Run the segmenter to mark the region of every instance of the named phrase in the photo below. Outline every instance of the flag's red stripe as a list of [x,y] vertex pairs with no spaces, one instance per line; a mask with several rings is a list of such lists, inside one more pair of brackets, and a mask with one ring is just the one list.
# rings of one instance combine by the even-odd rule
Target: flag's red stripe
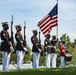
[[[55,23],[59,20],[55,20],[57,21],[54,21],[45,26],[42,30],[41,28],[41,31],[45,30],[47,27],[51,26],[51,24]],[[52,25],[52,27],[53,27],[53,26]]]
[[40,30],[43,31],[49,27],[50,27],[49,23],[47,26]]
[[57,20],[56,20],[52,22],[50,24],[51,27],[51,24],[57,23],[59,21]]
[[47,24],[50,20],[51,19],[47,20],[43,25],[41,25],[40,29],[41,28]]
[[50,28],[48,29],[42,33],[45,34],[48,32],[50,32],[48,31],[52,29]]
[[57,26],[59,24],[56,23],[55,25],[49,27],[51,28]]
[[40,26],[43,22],[49,18],[49,16],[45,17],[38,23],[38,26]]
[[45,23],[49,23],[48,22],[53,20],[58,18],[57,17],[57,16],[53,18],[48,17],[51,18],[44,23],[45,24],[40,25],[40,29],[41,28],[45,25],[47,24]]
[[57,22],[55,25],[51,26],[46,30],[42,30],[44,31],[40,30],[44,33],[43,34],[47,33],[49,30],[50,29],[51,31],[52,27],[53,27],[57,26]]

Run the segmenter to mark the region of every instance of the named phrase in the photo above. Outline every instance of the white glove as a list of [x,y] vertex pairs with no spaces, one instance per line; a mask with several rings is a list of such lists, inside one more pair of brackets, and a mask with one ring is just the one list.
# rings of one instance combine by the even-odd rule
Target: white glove
[[39,47],[38,51],[41,53],[41,49]]
[[24,47],[24,51],[28,51],[27,48]]
[[14,52],[15,51],[13,47],[11,46],[10,48],[11,52]]
[[44,53],[47,54],[47,52]]

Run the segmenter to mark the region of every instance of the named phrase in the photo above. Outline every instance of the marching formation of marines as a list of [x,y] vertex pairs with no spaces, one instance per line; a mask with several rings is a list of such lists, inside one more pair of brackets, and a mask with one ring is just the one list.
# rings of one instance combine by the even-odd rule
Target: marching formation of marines
[[[23,37],[21,33],[22,28],[21,25],[17,25],[15,26],[16,30],[15,36],[14,36],[17,43],[16,44],[15,49],[13,46],[12,39],[13,35],[12,37],[10,36],[8,31],[9,27],[8,22],[4,22],[2,23],[1,23],[3,28],[0,33],[1,39],[1,45],[2,59],[2,71],[4,72],[8,72],[9,70],[9,66],[11,54],[11,52],[15,52],[17,56],[17,70],[22,70],[22,64],[25,52],[27,55],[28,53],[28,51],[26,47],[26,39],[24,35],[24,40]],[[46,61],[45,64],[46,68],[51,68],[49,67],[56,68],[57,55],[56,50],[56,45],[58,42],[58,38],[56,36],[52,36],[52,38],[50,41],[51,36],[50,34],[46,34],[45,37],[44,43],[44,47],[45,61]],[[37,30],[32,30],[33,34],[30,39],[31,42],[33,46],[32,45],[33,60],[33,68],[39,68],[40,53],[42,52],[41,43],[40,45],[40,40],[37,36],[38,34]],[[63,40],[60,45],[60,58],[61,62],[60,67],[62,67],[60,68],[65,67],[65,57],[66,53],[65,48],[65,43]],[[23,33],[25,34],[25,32]]]

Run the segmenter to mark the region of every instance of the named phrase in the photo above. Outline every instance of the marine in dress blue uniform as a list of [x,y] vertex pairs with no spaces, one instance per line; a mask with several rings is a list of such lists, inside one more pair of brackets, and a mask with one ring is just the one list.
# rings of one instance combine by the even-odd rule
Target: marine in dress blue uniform
[[50,68],[51,60],[51,43],[50,38],[50,34],[46,34],[46,39],[44,41],[44,50],[46,57],[46,68]]
[[52,36],[51,44],[52,46],[51,51],[52,55],[51,53],[52,63],[52,68],[56,68],[56,60],[57,56],[56,49],[56,45],[58,41],[58,37],[57,39],[56,36]]
[[33,31],[33,36],[31,37],[31,41],[33,45],[32,47],[33,57],[33,68],[39,68],[39,61],[41,49],[38,47],[39,43],[39,41],[37,37],[37,30],[33,30],[32,33]]
[[22,70],[22,64],[24,56],[24,51],[27,52],[28,52],[27,48],[25,46],[24,48],[23,41],[23,37],[21,33],[22,28],[21,27],[20,25],[16,25],[16,30],[15,37],[17,44],[16,43],[16,48],[17,60],[17,70]]
[[1,42],[2,40],[1,44],[2,58],[2,71],[4,72],[8,72],[9,71],[9,67],[10,59],[11,51],[14,52],[14,50],[11,43],[11,39],[9,35],[9,32],[7,30],[9,29],[8,22],[2,22],[3,31],[2,29],[1,34]]

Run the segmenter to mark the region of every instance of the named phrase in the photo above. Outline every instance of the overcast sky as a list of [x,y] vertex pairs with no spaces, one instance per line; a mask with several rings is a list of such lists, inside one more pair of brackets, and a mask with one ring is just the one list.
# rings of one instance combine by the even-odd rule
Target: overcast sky
[[[50,12],[55,5],[56,4],[56,0],[0,0],[0,23],[5,21],[9,22],[9,27],[11,24],[10,25],[11,19],[11,15],[13,15],[14,19],[14,25],[13,30],[14,28],[14,33],[16,32],[15,29],[15,25],[19,24],[23,25],[22,26],[23,29],[25,19],[26,21],[26,28],[27,42],[29,45],[30,46],[32,45],[30,39],[32,35],[32,30],[37,29],[39,32],[39,28],[37,27],[37,23],[45,16]],[[66,33],[68,36],[69,34],[69,36],[72,42],[76,37],[76,0],[59,0],[58,3],[58,37],[62,36],[61,35]],[[50,34],[52,35],[56,35],[56,28],[57,27],[53,28]],[[41,39],[43,45],[44,37],[42,33],[41,32]],[[0,24],[0,31],[2,30],[2,26]],[[23,30],[22,33],[23,35]]]

